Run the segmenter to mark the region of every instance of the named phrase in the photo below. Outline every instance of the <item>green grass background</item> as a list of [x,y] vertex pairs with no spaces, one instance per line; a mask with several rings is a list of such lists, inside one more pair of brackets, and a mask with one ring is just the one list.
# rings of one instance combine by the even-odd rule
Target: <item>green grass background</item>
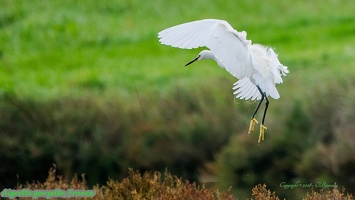
[[[198,1],[194,2],[186,1],[177,2],[157,1],[144,2],[135,0],[121,1],[11,1],[3,0],[0,13],[1,65],[0,79],[2,90],[10,91],[22,96],[46,98],[66,94],[77,94],[82,92],[85,87],[95,87],[101,89],[132,93],[132,89],[141,92],[151,91],[162,92],[169,89],[171,85],[178,81],[204,83],[222,77],[232,84],[235,80],[223,71],[215,67],[215,62],[206,62],[187,68],[181,67],[199,52],[174,49],[158,44],[157,32],[171,26],[184,22],[206,18],[226,19],[236,30],[247,30],[249,39],[254,42],[271,46],[276,49],[283,64],[290,67],[291,75],[285,79],[286,84],[278,86],[281,91],[295,91],[293,97],[302,96],[308,86],[322,82],[335,80],[331,77],[354,73],[354,19],[353,15],[354,3],[350,1],[299,1],[295,2],[283,1]],[[219,88],[226,91],[231,88]],[[291,95],[287,93],[281,96]]]
[[[181,98],[181,102],[187,102],[187,112],[191,107],[203,109],[202,115],[236,123],[231,132],[225,134],[233,138],[220,144],[229,144],[223,152],[233,152],[230,148],[243,149],[244,156],[251,147],[263,151],[270,143],[274,144],[272,132],[281,133],[292,129],[293,121],[287,122],[287,118],[293,109],[294,118],[311,121],[318,132],[327,132],[329,119],[332,125],[339,123],[327,118],[329,109],[338,104],[343,112],[335,112],[334,116],[345,116],[347,122],[354,122],[353,108],[354,100],[353,90],[355,73],[355,2],[350,0],[337,0],[291,1],[285,0],[251,1],[210,1],[120,0],[116,1],[102,0],[73,1],[65,0],[39,1],[0,0],[0,90],[2,95],[12,95],[21,101],[48,102],[63,98],[62,106],[66,106],[65,99],[79,99],[77,103],[69,104],[67,114],[79,107],[84,114],[73,114],[73,119],[94,116],[97,110],[112,104],[116,101],[121,105],[121,110],[117,111],[129,117],[131,111],[138,115],[143,110],[142,116],[135,118],[134,123],[152,120],[160,128],[168,119],[155,109],[160,107],[160,101]],[[157,36],[158,32],[173,25],[205,18],[225,19],[238,31],[246,30],[248,34],[247,38],[256,43],[267,45],[277,49],[281,63],[289,67],[290,73],[278,87],[281,97],[279,101],[271,100],[268,117],[266,121],[270,131],[266,135],[265,147],[248,146],[243,138],[232,136],[235,132],[246,134],[249,118],[255,103],[235,100],[232,94],[232,84],[237,80],[210,61],[202,61],[185,68],[185,64],[197,55],[200,49],[190,50],[182,50],[159,44]],[[182,124],[189,128],[188,119],[179,113],[179,102],[169,104],[177,114],[179,120],[187,122]],[[49,109],[56,106],[36,106],[24,104],[24,108]],[[33,116],[40,116],[38,121],[46,121],[46,112],[39,111]],[[219,159],[220,165],[225,165],[222,158],[224,154],[220,152],[220,156],[212,155],[206,157]],[[223,169],[219,177],[230,177],[227,169]],[[91,108],[91,101],[80,103],[81,99],[94,99],[95,106]],[[196,123],[200,123],[201,129],[209,123],[198,118]],[[148,127],[131,123],[144,132]],[[103,113],[103,118],[113,112],[107,108]],[[180,125],[172,123],[166,124],[167,129]],[[304,135],[299,140],[317,137]],[[185,137],[189,138],[189,129],[185,128]],[[315,146],[316,152],[322,152],[321,147]],[[351,157],[349,162],[352,167],[355,159]],[[169,116],[173,122],[175,113],[171,113]],[[223,130],[223,125],[216,125],[217,129]],[[228,109],[237,114],[226,114]],[[256,143],[257,132],[252,141]],[[214,111],[220,110],[219,117]],[[72,130],[69,125],[65,132]],[[233,185],[234,181],[224,182]],[[196,140],[204,137],[203,133]],[[297,108],[302,111],[299,116]],[[213,153],[218,154],[220,148]],[[313,158],[310,152],[309,158]]]

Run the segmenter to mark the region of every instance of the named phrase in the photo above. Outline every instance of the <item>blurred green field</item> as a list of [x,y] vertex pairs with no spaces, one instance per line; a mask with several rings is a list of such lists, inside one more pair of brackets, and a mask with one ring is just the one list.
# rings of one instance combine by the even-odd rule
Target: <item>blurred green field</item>
[[[284,179],[290,178],[294,181],[335,181],[354,186],[355,175],[350,170],[355,162],[354,156],[343,152],[352,152],[355,95],[353,91],[355,72],[355,1],[343,0],[288,1],[284,0],[256,1],[208,1],[120,0],[84,1],[54,0],[50,1],[0,0],[0,106],[1,110],[0,127],[5,139],[1,141],[0,158],[9,160],[0,170],[3,174],[12,166],[33,163],[29,157],[39,158],[44,155],[47,166],[57,161],[58,168],[69,173],[89,171],[94,174],[91,184],[112,177],[125,177],[117,173],[123,173],[132,165],[142,169],[149,169],[176,166],[173,172],[180,171],[182,176],[194,177],[213,174],[223,180],[222,186],[257,185],[258,179],[251,176],[240,182],[230,178],[238,179],[233,174],[245,173],[232,168],[242,166],[265,178],[259,181],[267,181],[279,173],[265,172],[259,168],[254,168],[253,158],[265,164],[261,158],[272,155],[276,148],[285,148],[285,152],[279,152],[266,170],[290,168],[291,174],[285,175]],[[256,103],[235,100],[232,94],[232,84],[237,80],[212,61],[202,61],[185,68],[185,64],[197,55],[200,49],[182,50],[159,44],[157,36],[158,32],[173,25],[205,18],[225,19],[238,31],[246,30],[252,42],[271,46],[278,52],[281,63],[289,67],[290,73],[278,87],[281,97],[278,101],[271,100],[267,121],[268,131],[264,145],[256,146],[257,134],[245,139],[249,119]],[[338,162],[320,160],[314,161],[320,155],[340,156]],[[161,148],[168,148],[167,154],[161,162],[156,156],[161,152]],[[103,170],[88,168],[93,163],[99,163]],[[293,161],[277,160],[278,155],[289,157]],[[67,160],[73,152],[78,153],[72,162]],[[19,155],[23,156],[25,161],[19,163],[15,158]],[[97,146],[102,147],[96,152],[90,148]],[[235,188],[237,192],[251,189]],[[248,164],[237,162],[244,158]],[[277,190],[278,179],[273,186]],[[344,147],[342,140],[349,142]],[[308,143],[302,146],[296,142]],[[326,171],[317,174],[321,168]],[[118,162],[115,155],[120,155]],[[59,141],[52,141],[51,137]],[[172,145],[165,145],[170,141]]]
[[[186,69],[182,66],[199,52],[189,51],[170,48],[159,44],[156,35],[160,30],[184,22],[205,18],[213,18],[226,19],[236,30],[247,30],[249,39],[256,43],[270,45],[276,49],[282,62],[289,67],[292,73],[285,79],[286,83],[278,88],[282,91],[292,90],[296,96],[302,96],[305,88],[325,80],[333,80],[332,76],[344,76],[354,73],[354,21],[353,10],[355,6],[353,1],[318,1],[306,2],[272,1],[264,2],[254,1],[242,2],[222,1],[218,2],[206,1],[196,2],[184,1],[178,2],[154,1],[146,2],[134,0],[128,1],[53,1],[49,2],[33,1],[35,2],[3,0],[0,12],[0,46],[1,54],[0,73],[1,89],[26,97],[44,98],[65,95],[77,95],[88,89],[94,88],[112,93],[118,90],[130,93],[135,90],[141,93],[146,91],[163,92],[169,89],[175,82],[182,81],[196,85],[211,82],[222,77],[231,84],[236,81],[212,62],[199,63]],[[229,92],[230,88],[220,88]]]

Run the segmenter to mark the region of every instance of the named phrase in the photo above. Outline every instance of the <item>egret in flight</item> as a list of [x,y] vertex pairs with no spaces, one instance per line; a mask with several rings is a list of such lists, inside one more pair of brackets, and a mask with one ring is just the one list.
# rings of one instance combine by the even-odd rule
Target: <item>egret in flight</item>
[[224,20],[210,19],[195,21],[182,24],[168,28],[158,33],[159,42],[163,44],[185,49],[189,49],[201,47],[206,47],[210,49],[199,52],[198,56],[184,66],[189,65],[198,60],[210,59],[215,60],[220,67],[223,68],[239,80],[233,84],[234,95],[240,99],[260,100],[251,118],[248,134],[254,131],[254,127],[259,122],[254,118],[257,112],[264,99],[266,100],[265,108],[260,126],[260,132],[258,142],[264,140],[264,133],[267,128],[264,124],[265,118],[269,103],[268,96],[278,100],[280,97],[275,85],[283,83],[282,76],[286,76],[289,72],[287,67],[281,64],[277,55],[272,48],[258,44],[252,44],[251,40],[247,40],[245,31],[239,32],[232,28],[230,24]]

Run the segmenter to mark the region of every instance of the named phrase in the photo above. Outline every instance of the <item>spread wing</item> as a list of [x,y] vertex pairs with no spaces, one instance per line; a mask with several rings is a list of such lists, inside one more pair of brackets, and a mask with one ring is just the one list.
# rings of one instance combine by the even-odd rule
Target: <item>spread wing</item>
[[252,83],[248,77],[246,77],[242,79],[233,84],[234,85],[233,90],[235,90],[233,94],[237,97],[236,98],[248,100],[259,100],[261,99],[261,95],[255,84]]
[[251,76],[253,70],[249,47],[251,45],[251,41],[246,39],[246,32],[238,32],[232,28],[228,22],[222,20],[210,19],[203,20],[195,21],[178,25],[164,30],[158,33],[159,41],[163,44],[185,49],[191,49],[205,46],[210,49],[221,64],[228,72],[237,78],[241,79],[247,76]]

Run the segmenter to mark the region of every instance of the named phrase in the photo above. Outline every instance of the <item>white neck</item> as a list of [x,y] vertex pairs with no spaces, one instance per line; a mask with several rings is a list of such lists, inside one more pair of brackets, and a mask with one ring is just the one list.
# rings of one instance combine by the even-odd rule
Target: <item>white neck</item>
[[208,50],[204,50],[202,51],[201,51],[199,55],[200,55],[199,60],[205,60],[210,59],[215,60],[220,67],[224,69],[225,68],[223,64],[216,58],[212,51]]

